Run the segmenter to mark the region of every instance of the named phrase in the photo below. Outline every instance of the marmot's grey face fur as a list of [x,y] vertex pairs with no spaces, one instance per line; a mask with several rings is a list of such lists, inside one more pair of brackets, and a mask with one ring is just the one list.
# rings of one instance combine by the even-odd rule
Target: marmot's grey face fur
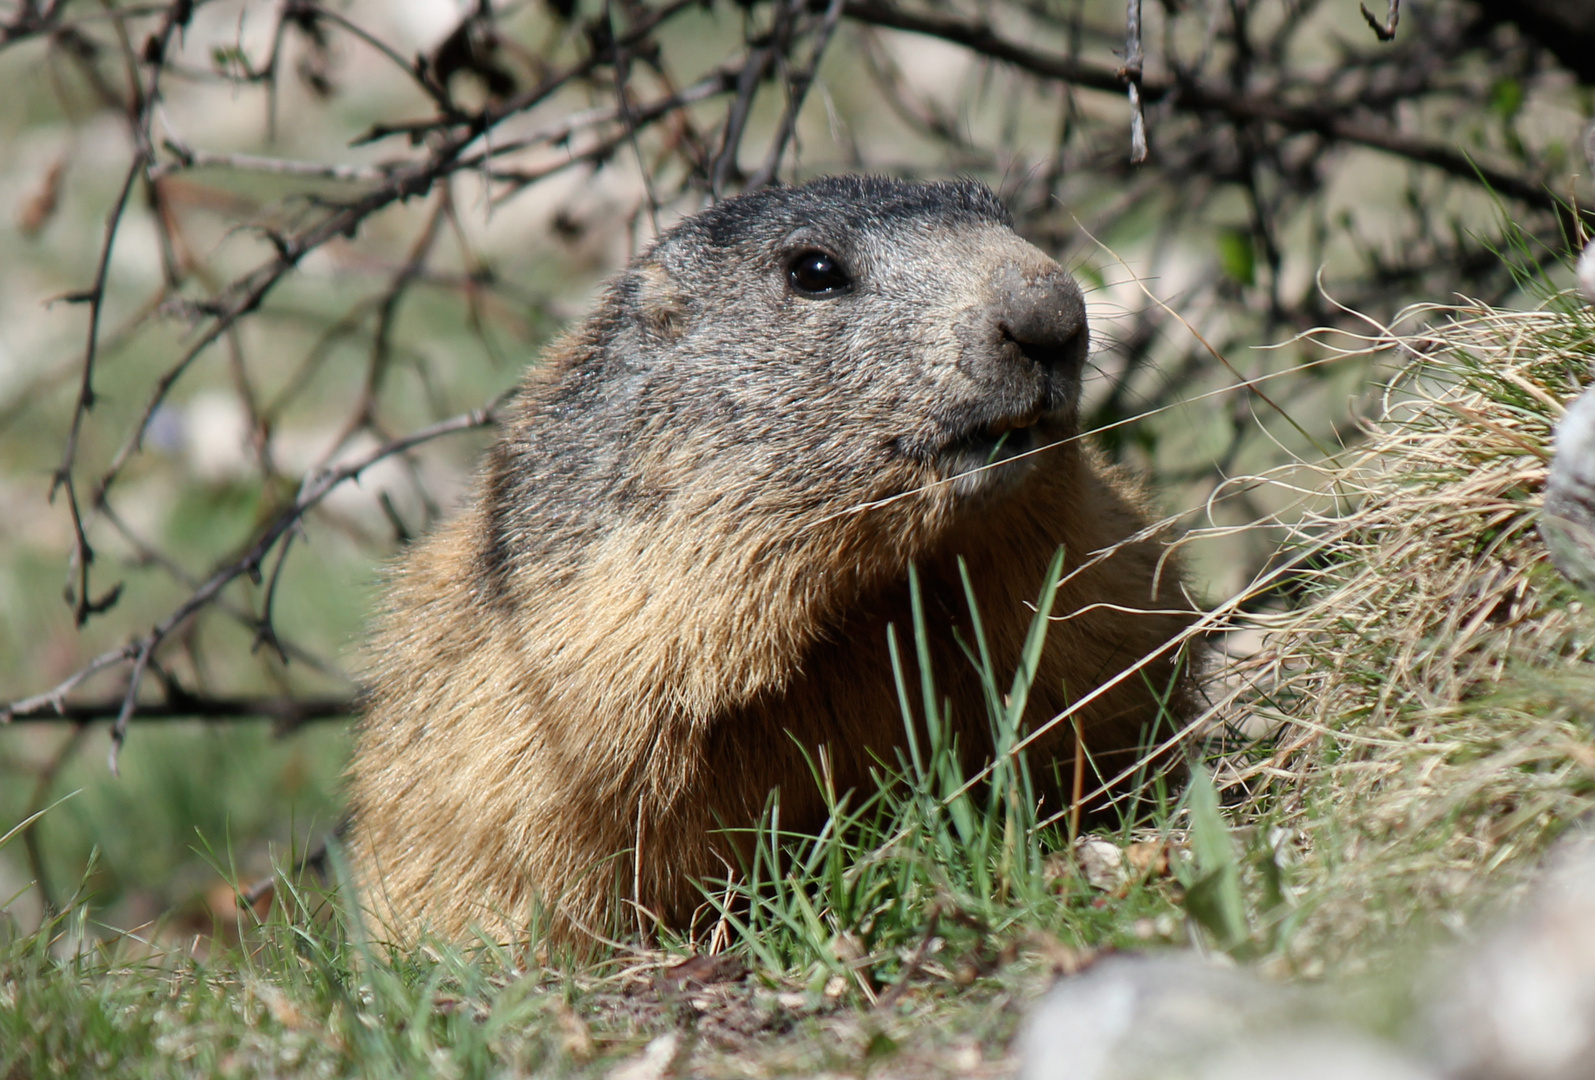
[[[949,495],[987,494],[1011,488],[1047,457],[1030,452],[1074,433],[1087,330],[1080,288],[1057,264],[1013,233],[1010,217],[991,191],[976,182],[920,184],[844,176],[730,199],[672,229],[619,281],[608,301],[618,326],[636,326],[647,341],[614,341],[609,362],[620,366],[646,353],[650,366],[626,373],[633,400],[608,403],[632,409],[640,428],[657,422],[678,437],[693,429],[703,434],[703,455],[733,454],[743,468],[781,473],[783,455],[797,455],[803,476],[812,481],[816,460],[847,475],[838,489],[880,498],[896,487],[951,482]],[[703,421],[682,425],[684,414]]]
[[[735,197],[673,227],[609,285],[592,316],[532,374],[487,470],[482,565],[495,592],[538,567],[623,575],[643,556],[658,560],[661,534],[679,539],[684,563],[707,556],[712,538],[734,528],[760,538],[758,558],[786,556],[821,537],[814,529],[847,518],[835,572],[867,576],[899,569],[940,536],[1003,498],[1025,499],[1030,483],[1063,465],[1064,451],[1047,447],[1074,436],[1087,337],[1081,291],[1058,265],[1016,235],[1000,202],[978,182],[927,183],[844,177]],[[859,513],[885,500],[890,513]],[[871,555],[846,554],[852,544],[864,544]]]

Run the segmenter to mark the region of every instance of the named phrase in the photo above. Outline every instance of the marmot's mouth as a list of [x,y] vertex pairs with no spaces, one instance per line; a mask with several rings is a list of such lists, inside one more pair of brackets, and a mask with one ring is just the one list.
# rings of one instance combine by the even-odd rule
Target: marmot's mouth
[[981,410],[985,415],[966,416],[918,439],[899,438],[893,445],[897,453],[931,467],[940,481],[953,483],[953,490],[965,495],[989,493],[1008,488],[1026,478],[1045,457],[1036,453],[1063,435],[1058,425],[1066,422],[1069,413],[1044,396],[1014,411],[1012,406],[995,416],[997,409]]
[[960,477],[972,487],[983,487],[999,478],[1014,479],[1013,468],[994,468],[1023,457],[1027,460],[1019,463],[1021,472],[1027,471],[1022,466],[1029,463],[1028,455],[1040,446],[1039,426],[1046,415],[1044,406],[1038,403],[1025,413],[1000,417],[947,444],[940,455],[944,464],[955,477]]
[[1024,415],[1016,417],[1004,418],[992,422],[979,434],[982,439],[998,439],[1013,432],[1027,431],[1039,423],[1043,415],[1043,408],[1039,403]]

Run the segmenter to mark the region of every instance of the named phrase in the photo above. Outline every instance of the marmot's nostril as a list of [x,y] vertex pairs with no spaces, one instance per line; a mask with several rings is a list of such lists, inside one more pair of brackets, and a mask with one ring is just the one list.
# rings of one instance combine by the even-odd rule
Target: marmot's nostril
[[999,348],[1011,356],[1010,341],[1024,357],[1046,371],[1069,375],[1076,374],[1086,358],[1087,324],[1082,296],[1076,283],[1059,268],[1027,270],[1011,265],[1000,271],[995,281],[995,320],[999,333]]
[[1084,358],[1085,350],[1085,328],[1083,324],[1075,326],[1072,332],[1039,335],[1015,333],[1008,325],[1002,325],[1000,329],[1004,343],[1010,342],[1030,361],[1047,370],[1057,370],[1079,365]]

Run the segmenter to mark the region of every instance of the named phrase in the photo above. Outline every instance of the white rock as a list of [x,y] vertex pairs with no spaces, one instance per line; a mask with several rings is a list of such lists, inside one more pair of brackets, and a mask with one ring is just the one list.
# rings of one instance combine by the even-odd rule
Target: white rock
[[1437,1060],[1452,1074],[1496,1080],[1570,1080],[1595,1077],[1595,832],[1582,829],[1554,848],[1545,873],[1515,915],[1442,980],[1445,991],[1429,1010],[1429,1035]]
[[1440,1074],[1391,1048],[1356,1033],[1326,1028],[1288,1031],[1214,1057],[1202,1065],[1196,1074],[1197,1080],[1380,1080],[1439,1080]]
[[1554,454],[1547,481],[1539,528],[1554,564],[1573,583],[1588,591],[1595,591],[1595,390],[1587,390],[1569,408],[1557,426]]
[[1220,967],[1185,952],[1151,956],[1110,956],[1079,975],[1062,980],[1039,1002],[1020,1039],[1020,1080],[1172,1080],[1196,1077],[1198,1067],[1222,1052],[1256,1038],[1294,1019],[1301,1009],[1298,997],[1286,988],[1264,983],[1241,970]]
[[621,1064],[609,1073],[610,1080],[660,1080],[670,1071],[680,1047],[680,1037],[672,1030],[651,1040],[641,1054]]
[[1595,241],[1591,241],[1584,249],[1577,264],[1577,278],[1579,290],[1586,300],[1595,305]]
[[1088,883],[1097,889],[1110,892],[1120,887],[1126,880],[1123,851],[1115,844],[1099,837],[1084,837],[1076,843],[1076,856],[1083,875]]
[[[1595,305],[1595,239],[1584,248],[1577,265],[1577,279],[1579,290],[1586,300]],[[1595,122],[1586,129],[1584,140],[1584,148],[1591,172],[1595,174]]]

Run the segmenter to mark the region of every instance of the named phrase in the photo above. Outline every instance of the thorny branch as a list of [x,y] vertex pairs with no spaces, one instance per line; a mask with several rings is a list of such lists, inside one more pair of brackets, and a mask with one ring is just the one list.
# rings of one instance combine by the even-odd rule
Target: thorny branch
[[[112,721],[111,769],[133,719],[273,717],[283,726],[348,714],[356,701],[338,665],[279,631],[276,612],[296,538],[324,528],[377,548],[393,542],[327,499],[380,462],[394,461],[428,519],[439,505],[417,447],[492,422],[493,408],[458,411],[483,394],[452,401],[398,321],[417,295],[439,293],[462,305],[484,356],[502,355],[492,337],[540,305],[471,250],[460,224],[474,183],[493,214],[557,174],[636,181],[628,238],[715,198],[836,167],[819,133],[827,130],[848,167],[913,172],[926,168],[890,138],[872,142],[828,88],[851,85],[847,49],[873,77],[868,104],[939,155],[940,172],[973,170],[1002,185],[1022,232],[1054,253],[1080,261],[1079,238],[1129,220],[1158,220],[1152,260],[1177,252],[1183,234],[1206,246],[1229,195],[1240,194],[1246,220],[1216,226],[1239,253],[1231,270],[1206,275],[1180,298],[1181,308],[1235,316],[1257,342],[1337,319],[1317,289],[1287,290],[1282,236],[1306,233],[1314,267],[1338,228],[1365,268],[1336,287],[1347,306],[1390,304],[1397,290],[1485,294],[1504,279],[1489,239],[1445,212],[1445,191],[1489,189],[1546,250],[1575,223],[1567,184],[1524,148],[1511,115],[1492,105],[1501,85],[1552,85],[1560,69],[1536,40],[1487,28],[1467,0],[1442,0],[1418,15],[1422,28],[1395,42],[1398,0],[1381,23],[1361,8],[1383,46],[1338,45],[1337,63],[1293,67],[1290,59],[1331,8],[1320,1],[1144,5],[1127,0],[1123,25],[1094,22],[1081,2],[916,3],[909,0],[607,0],[595,16],[573,0],[546,0],[549,11],[476,3],[439,45],[414,57],[392,42],[372,7],[296,0],[248,9],[273,20],[263,58],[236,44],[214,47],[209,71],[193,58],[208,0],[100,6],[26,0],[0,11],[0,51],[34,49],[93,89],[94,110],[118,117],[131,147],[105,222],[91,283],[67,298],[88,316],[82,350],[48,379],[76,386],[49,488],[71,525],[68,598],[75,626],[122,609],[122,580],[105,585],[95,547],[125,550],[129,575],[150,569],[180,592],[162,616],[125,624],[123,643],[84,660],[51,688],[0,707],[0,720]],[[174,401],[223,350],[245,411],[261,505],[246,540],[196,570],[161,538],[135,533],[124,502]],[[410,88],[409,107],[339,140],[386,157],[305,161],[274,147],[285,88],[296,75],[313,103],[337,100],[341,66],[362,55]],[[1170,351],[1170,321],[1150,307],[1124,323],[1101,355],[1111,377],[1091,419],[1117,451],[1131,411],[1162,407],[1212,366],[1203,350]],[[1330,215],[1324,188],[1354,148],[1408,168],[1408,233],[1376,243]],[[234,211],[234,236],[260,241],[263,255],[249,268],[222,275],[197,249],[184,199],[222,198],[211,185],[249,173],[290,187],[287,199]],[[168,115],[171,95],[211,93],[263,92],[269,137],[262,152],[206,149],[185,138]],[[167,662],[214,611],[246,628],[281,694],[262,694]],[[295,475],[279,463],[281,427],[355,342],[367,344],[319,463]],[[114,424],[96,410],[100,370],[157,314],[187,324],[186,337],[140,386],[133,414]],[[341,316],[306,320],[283,289],[329,252],[358,254],[380,285]],[[162,282],[128,325],[106,332],[119,240],[131,222],[150,222],[160,243]],[[957,47],[970,69],[939,87],[915,79],[905,58],[926,38]],[[246,333],[277,321],[317,326],[316,340],[298,360],[265,358]],[[411,370],[433,396],[430,424],[399,419],[392,374]],[[1248,394],[1233,394],[1222,470],[1257,434]],[[426,210],[397,259],[376,255],[375,222],[403,231],[408,204]],[[414,525],[385,489],[380,520],[402,542]],[[1503,116],[1496,133],[1467,144],[1456,134],[1483,116]],[[578,242],[589,225],[559,213],[552,232]],[[340,682],[337,692],[284,675],[287,666]],[[1415,127],[1413,101],[1452,120]],[[90,680],[117,673],[116,691],[87,694]],[[706,40],[718,48],[719,63],[688,62]],[[738,158],[757,140],[757,167],[744,177]],[[442,255],[451,236],[460,249],[456,271]],[[0,435],[17,413],[0,403]],[[1028,120],[1047,115],[1046,137]]]
[[356,478],[377,463],[446,435],[495,423],[493,405],[439,423],[393,440],[346,464],[308,477],[297,497],[275,517],[240,558],[216,571],[170,614],[142,636],[122,647],[104,654],[51,691],[8,705],[0,717],[8,721],[18,716],[53,710],[61,714],[65,709],[65,695],[88,676],[116,664],[131,662],[131,673],[115,717],[109,761],[113,774],[129,720],[138,705],[138,695],[143,675],[157,649],[191,616],[215,602],[225,587],[242,576],[259,577],[263,563],[273,548],[301,523],[303,517],[339,485]]

